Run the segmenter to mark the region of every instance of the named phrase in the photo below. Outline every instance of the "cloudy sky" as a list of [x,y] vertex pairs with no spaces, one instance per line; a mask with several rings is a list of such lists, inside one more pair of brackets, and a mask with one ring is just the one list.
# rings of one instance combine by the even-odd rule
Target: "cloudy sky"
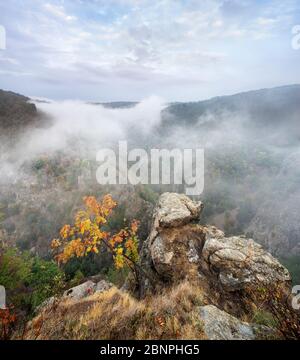
[[171,101],[196,100],[253,89],[296,83],[300,83],[300,50],[296,51],[291,47],[293,26],[300,24],[300,0],[108,0],[12,0],[8,1],[0,0],[0,24],[7,29],[7,50],[0,50],[0,88],[16,91],[27,95],[59,99],[75,99],[104,101],[127,100],[139,100],[152,94]]

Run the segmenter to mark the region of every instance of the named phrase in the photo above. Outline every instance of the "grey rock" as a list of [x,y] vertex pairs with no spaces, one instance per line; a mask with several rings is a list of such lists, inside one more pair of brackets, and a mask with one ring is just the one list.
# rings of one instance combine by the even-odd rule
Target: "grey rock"
[[163,193],[159,199],[156,209],[155,215],[156,221],[155,221],[157,226],[162,228],[167,227],[176,227],[184,225],[188,223],[192,220],[198,220],[204,205],[200,202],[193,201],[189,198],[183,194],[169,193]]
[[174,254],[171,250],[169,252],[165,250],[164,243],[161,237],[157,236],[154,241],[151,247],[151,256],[154,264],[158,264],[160,263],[168,265],[171,261]]
[[193,240],[190,240],[189,243],[189,249],[187,253],[187,256],[190,263],[198,263],[199,259],[198,253]]
[[[189,241],[192,239],[195,245],[203,240],[203,236],[197,235],[195,229],[188,229],[185,232],[185,225],[189,227],[192,222],[199,220],[203,208],[203,204],[192,200],[183,194],[171,193],[165,193],[160,196],[154,209],[152,219],[152,224],[149,235],[143,245],[141,253],[141,266],[146,272],[152,276],[151,282],[141,273],[142,294],[152,290],[157,280],[157,286],[161,281],[173,279],[175,281],[185,276],[185,272],[181,270],[186,260],[187,263],[189,258],[195,258],[195,254],[191,257],[189,245]],[[181,248],[183,243],[184,249]],[[181,255],[183,255],[182,262]]]
[[[236,300],[234,296],[238,290],[255,292],[262,285],[276,284],[283,285],[282,289],[289,289],[291,277],[288,270],[258,244],[251,239],[241,236],[226,237],[224,233],[213,226],[203,226],[196,223],[200,216],[203,206],[201,202],[195,202],[184,195],[172,193],[166,193],[161,195],[154,210],[152,227],[149,235],[143,246],[141,253],[141,266],[150,276],[150,281],[141,273],[141,295],[162,289],[166,282],[175,284],[184,279],[191,281],[198,279],[201,273],[201,281],[206,283],[208,288],[216,287],[220,292],[217,302],[224,296],[224,302],[231,302],[230,311],[234,306]],[[245,306],[250,305],[245,301]]]
[[95,293],[101,293],[107,291],[114,286],[113,284],[108,282],[104,280],[102,280],[98,282],[95,288]]
[[71,298],[75,300],[79,300],[86,297],[91,295],[95,292],[96,286],[96,284],[95,283],[91,281],[88,281],[84,283],[65,291],[63,295],[65,297]]
[[209,340],[252,340],[265,338],[272,337],[276,337],[276,332],[272,329],[265,326],[243,322],[235,317],[219,309],[213,305],[208,305],[200,307],[200,317],[203,324],[203,329],[206,336]]
[[251,239],[236,236],[227,238],[208,238],[205,243],[202,253],[203,258],[212,270],[213,272],[217,274],[220,282],[226,290],[231,291],[241,289],[248,284],[268,284],[281,282],[286,283],[290,282],[291,278],[287,269],[279,263],[280,262],[267,252],[258,244]]

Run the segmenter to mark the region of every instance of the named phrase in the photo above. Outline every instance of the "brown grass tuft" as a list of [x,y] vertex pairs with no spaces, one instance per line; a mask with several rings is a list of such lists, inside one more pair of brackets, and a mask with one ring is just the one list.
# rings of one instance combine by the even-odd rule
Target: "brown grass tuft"
[[198,313],[198,307],[203,303],[203,297],[198,287],[186,281],[169,290],[166,290],[160,294],[139,301],[127,293],[121,291],[114,287],[103,293],[93,295],[80,301],[64,300],[54,307],[46,309],[28,324],[28,328],[25,337],[27,339],[107,339],[113,340],[126,339],[203,339],[202,325]]

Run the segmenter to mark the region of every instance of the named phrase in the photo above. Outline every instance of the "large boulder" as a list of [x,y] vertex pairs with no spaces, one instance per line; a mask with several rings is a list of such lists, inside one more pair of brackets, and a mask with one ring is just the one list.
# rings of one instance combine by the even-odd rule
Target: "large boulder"
[[201,306],[199,310],[204,333],[208,340],[250,340],[274,338],[278,338],[278,334],[272,329],[263,325],[251,324],[244,322],[229,314],[219,309],[213,305]]
[[205,243],[202,252],[202,257],[206,264],[207,273],[215,274],[221,285],[228,291],[240,290],[249,285],[266,285],[288,282],[291,280],[290,275],[287,269],[279,263],[280,262],[267,252],[258,244],[251,239],[246,239],[242,237],[235,236],[235,237],[222,238],[209,237]]
[[74,287],[65,291],[63,296],[66,297],[71,298],[75,300],[79,300],[83,298],[93,294],[95,292],[96,284],[93,282],[89,280],[84,283]]
[[199,218],[204,205],[200,202],[195,202],[183,194],[169,193],[165,193],[160,196],[154,214],[154,225],[157,229],[160,228],[176,227],[184,225],[194,220],[200,219]]
[[75,300],[79,300],[89,296],[95,293],[101,293],[107,291],[114,285],[104,280],[100,280],[100,281],[96,283],[90,280],[87,281],[79,285],[69,289],[64,292],[63,296]]

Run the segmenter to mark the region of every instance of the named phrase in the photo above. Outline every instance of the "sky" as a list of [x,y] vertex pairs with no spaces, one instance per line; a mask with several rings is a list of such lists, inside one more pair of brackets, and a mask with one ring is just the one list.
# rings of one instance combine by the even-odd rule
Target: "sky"
[[0,88],[17,92],[25,95],[58,100],[71,99],[98,101],[136,101],[154,95],[169,101],[193,101],[255,89],[300,83],[300,51],[292,48],[292,28],[300,23],[300,0],[115,0],[9,0],[0,0],[0,25],[6,29],[6,50],[0,50]]

